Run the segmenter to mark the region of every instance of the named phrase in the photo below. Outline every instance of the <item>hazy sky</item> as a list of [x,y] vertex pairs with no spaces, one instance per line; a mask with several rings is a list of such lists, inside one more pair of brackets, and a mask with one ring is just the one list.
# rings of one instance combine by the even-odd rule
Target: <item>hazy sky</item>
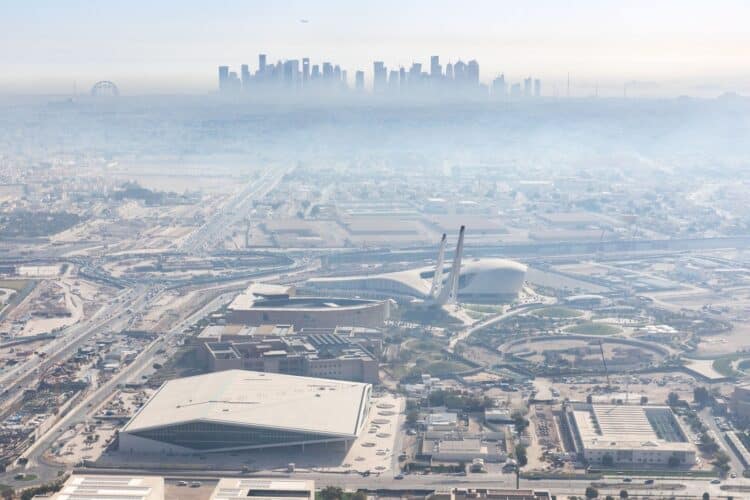
[[256,68],[258,52],[267,52],[269,59],[310,57],[315,62],[328,59],[350,70],[363,69],[370,74],[372,60],[381,58],[389,66],[408,65],[415,59],[427,65],[430,54],[440,54],[442,61],[477,58],[481,67],[481,80],[488,81],[502,71],[513,81],[532,74],[542,78],[547,95],[560,88],[570,72],[576,93],[586,94],[598,86],[601,94],[621,94],[624,82],[646,93],[712,95],[728,89],[750,94],[750,0],[520,0],[454,1],[432,0],[319,0],[297,1],[269,0],[129,0],[0,0],[0,92],[71,92],[75,81],[80,92],[99,79],[114,79],[125,93],[165,91],[204,92],[216,87],[216,65],[249,63]]

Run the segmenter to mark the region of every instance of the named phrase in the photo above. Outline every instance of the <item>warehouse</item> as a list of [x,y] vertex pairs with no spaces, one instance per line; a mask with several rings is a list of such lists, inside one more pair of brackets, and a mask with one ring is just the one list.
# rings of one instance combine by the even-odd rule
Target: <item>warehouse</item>
[[602,465],[677,466],[691,466],[695,463],[696,453],[694,445],[687,440],[687,435],[668,406],[610,405],[571,403],[566,405],[565,417],[578,453],[589,463]]

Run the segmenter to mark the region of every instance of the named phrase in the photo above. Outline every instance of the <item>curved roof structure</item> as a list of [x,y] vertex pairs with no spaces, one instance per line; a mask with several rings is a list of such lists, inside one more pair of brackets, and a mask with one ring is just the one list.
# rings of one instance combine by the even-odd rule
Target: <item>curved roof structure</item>
[[[315,278],[308,280],[307,284],[314,288],[332,290],[351,290],[365,293],[370,292],[386,295],[415,297],[421,299],[427,299],[431,289],[434,267],[421,267],[409,270],[380,274]],[[498,258],[465,259],[460,267],[459,288],[459,297],[474,294],[492,295],[515,294],[522,288],[527,269],[525,265],[514,261]],[[445,280],[451,271],[449,266],[443,270]]]

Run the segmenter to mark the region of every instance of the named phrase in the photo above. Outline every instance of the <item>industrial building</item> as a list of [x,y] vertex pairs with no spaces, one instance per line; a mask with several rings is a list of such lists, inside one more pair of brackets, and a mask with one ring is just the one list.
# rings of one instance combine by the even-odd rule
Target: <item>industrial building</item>
[[303,328],[334,328],[338,326],[344,326],[375,328],[381,327],[390,316],[390,303],[386,300],[368,300],[352,298],[308,297],[295,296],[295,290],[291,287],[254,284],[234,299],[227,308],[226,320],[231,323],[253,326],[265,324],[288,324],[299,330]]
[[370,409],[371,385],[360,383],[239,370],[229,370],[172,380],[165,383],[119,432],[119,450],[124,453],[173,454],[187,454],[229,451],[327,443],[339,443],[347,447],[359,436]]
[[696,454],[695,446],[687,440],[687,435],[668,406],[612,405],[570,403],[565,406],[564,417],[566,427],[570,430],[576,450],[588,463],[601,465],[652,466],[656,465],[665,466],[670,465],[670,461],[676,461],[674,465],[692,466],[695,462]]
[[307,288],[320,292],[381,298],[386,297],[402,301],[421,300],[441,305],[450,302],[489,303],[503,303],[516,297],[523,286],[527,269],[525,265],[509,260],[497,258],[488,258],[463,260],[463,244],[464,230],[462,226],[452,264],[448,268],[444,268],[443,263],[446,240],[444,234],[439,247],[436,267],[423,267],[401,271],[366,275],[312,278],[305,283]]
[[82,475],[74,474],[69,477],[60,490],[51,496],[49,500],[82,500],[86,499],[129,500],[164,500],[164,478],[159,476],[135,476],[119,475],[115,476],[97,475]]
[[199,346],[199,355],[206,368],[213,372],[231,369],[238,369],[345,380],[377,384],[379,380],[379,365],[377,356],[382,346],[382,335],[379,331],[360,328],[308,329],[298,333],[283,326],[264,329],[271,333],[255,335],[248,331],[247,335],[231,334],[224,336],[219,333],[223,327],[219,326],[203,332],[197,337],[205,339]]
[[258,479],[238,478],[221,478],[218,483],[212,495],[209,500],[228,500],[251,497],[257,500],[277,500],[281,499],[314,500],[315,496],[315,482],[311,480],[300,480],[281,478],[262,478]]

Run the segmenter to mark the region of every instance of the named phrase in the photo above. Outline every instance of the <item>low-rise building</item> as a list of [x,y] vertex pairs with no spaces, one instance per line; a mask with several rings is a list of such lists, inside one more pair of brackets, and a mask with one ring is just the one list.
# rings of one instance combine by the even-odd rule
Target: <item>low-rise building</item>
[[104,499],[111,500],[164,500],[164,478],[159,476],[135,476],[119,475],[115,476],[99,475],[84,475],[72,474],[60,490],[51,496],[50,500]]
[[654,466],[678,465],[691,466],[695,463],[696,453],[695,446],[687,439],[687,435],[668,406],[614,405],[605,405],[578,403],[570,403],[565,406],[564,416],[566,426],[572,434],[572,440],[579,455],[589,463],[601,465]]
[[305,500],[315,500],[315,482],[311,480],[298,480],[282,478],[267,478],[259,479],[237,478],[224,478],[219,480],[210,500],[228,500],[244,498],[252,498],[256,500],[286,500],[290,499]]

